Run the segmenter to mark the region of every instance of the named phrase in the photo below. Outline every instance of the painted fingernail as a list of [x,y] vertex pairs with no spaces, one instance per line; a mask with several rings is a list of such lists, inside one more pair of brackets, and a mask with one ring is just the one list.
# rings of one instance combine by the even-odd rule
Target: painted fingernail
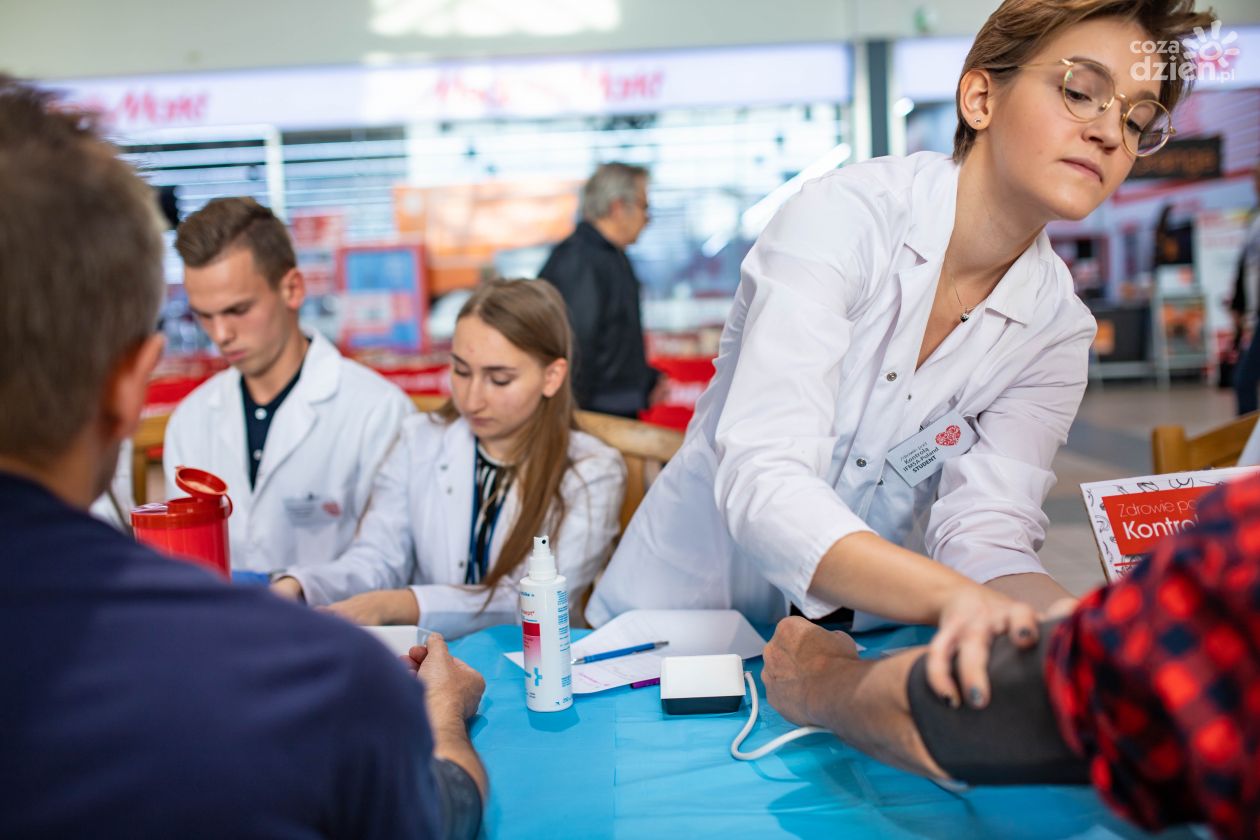
[[984,703],[985,698],[984,693],[979,687],[972,687],[968,693],[968,698],[970,705],[974,708],[980,708]]
[[1033,636],[1031,629],[1025,627],[1019,629],[1017,635],[1021,640],[1025,640],[1029,639]]

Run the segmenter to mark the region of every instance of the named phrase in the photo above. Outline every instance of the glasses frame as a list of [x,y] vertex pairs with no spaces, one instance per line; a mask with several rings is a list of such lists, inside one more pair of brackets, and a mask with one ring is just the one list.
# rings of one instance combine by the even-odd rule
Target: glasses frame
[[[1154,99],[1142,99],[1130,103],[1127,96],[1116,91],[1114,78],[1105,66],[1093,61],[1062,58],[1057,61],[1016,65],[1010,69],[1019,69],[1043,66],[1062,66],[1064,71],[1060,86],[1061,99],[1070,116],[1075,120],[1082,123],[1089,123],[1107,113],[1118,99],[1126,104],[1119,113],[1121,129],[1121,139],[1124,147],[1134,158],[1150,156],[1161,150],[1176,133],[1176,129],[1172,124],[1171,114],[1163,104]],[[1101,72],[1111,83],[1112,96],[1093,118],[1080,118],[1073,110],[1067,98],[1067,84],[1073,68],[1077,64],[1092,66]],[[1142,152],[1130,146],[1124,126],[1126,120],[1134,108],[1143,103],[1151,103],[1168,118],[1168,131],[1161,143],[1152,149]]]

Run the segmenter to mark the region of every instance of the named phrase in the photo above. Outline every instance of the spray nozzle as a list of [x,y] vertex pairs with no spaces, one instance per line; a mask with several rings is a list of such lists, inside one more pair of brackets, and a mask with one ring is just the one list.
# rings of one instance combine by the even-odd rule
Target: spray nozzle
[[555,557],[551,550],[548,536],[536,536],[534,540],[533,550],[528,560],[527,568],[529,577],[535,580],[549,580],[555,577],[557,573],[557,569]]

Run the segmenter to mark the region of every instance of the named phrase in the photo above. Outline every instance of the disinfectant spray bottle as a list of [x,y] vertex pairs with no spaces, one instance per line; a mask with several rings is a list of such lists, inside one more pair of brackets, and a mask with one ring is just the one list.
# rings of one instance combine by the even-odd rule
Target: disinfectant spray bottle
[[559,711],[569,708],[572,702],[570,635],[568,597],[565,577],[557,573],[556,561],[546,536],[534,538],[534,547],[527,564],[527,576],[520,581],[520,609],[523,632],[523,659],[526,672],[525,683],[526,704],[528,709],[539,712]]

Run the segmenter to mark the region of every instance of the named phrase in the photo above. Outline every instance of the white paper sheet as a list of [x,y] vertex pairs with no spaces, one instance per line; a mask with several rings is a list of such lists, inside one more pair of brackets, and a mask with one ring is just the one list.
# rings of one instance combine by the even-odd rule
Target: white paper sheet
[[[620,615],[571,646],[573,658],[654,641],[668,640],[669,645],[663,648],[592,663],[572,666],[574,694],[592,693],[660,677],[661,661],[664,657],[736,653],[746,660],[760,655],[766,642],[739,612],[732,610],[635,610]],[[503,654],[523,670],[523,653],[519,651]]]
[[425,628],[412,625],[397,625],[393,626],[365,626],[361,628],[372,634],[396,655],[403,656],[407,654],[412,646],[425,643],[431,631]]

